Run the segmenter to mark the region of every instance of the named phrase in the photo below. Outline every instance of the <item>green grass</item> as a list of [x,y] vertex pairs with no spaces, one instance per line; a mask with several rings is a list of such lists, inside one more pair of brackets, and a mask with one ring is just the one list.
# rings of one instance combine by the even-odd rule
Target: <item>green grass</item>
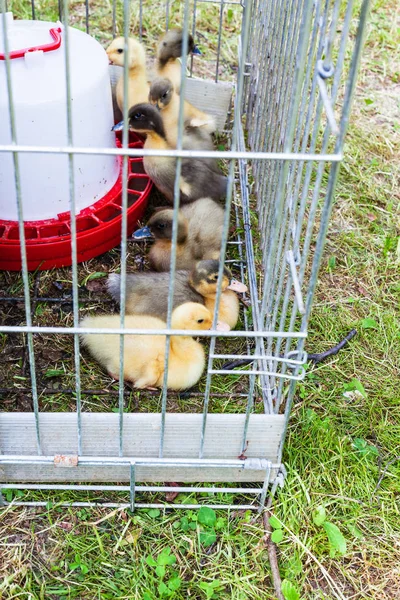
[[[274,500],[274,513],[282,523],[283,537],[277,548],[281,574],[293,582],[305,600],[331,600],[337,598],[389,600],[400,597],[399,540],[400,447],[399,336],[399,152],[400,146],[398,89],[400,67],[395,53],[399,45],[397,3],[378,1],[374,3],[341,174],[310,324],[307,348],[322,352],[343,337],[354,326],[359,333],[346,350],[312,370],[297,390],[284,455],[288,473],[285,485]],[[273,594],[261,519],[249,514],[221,512],[217,541],[209,553],[199,542],[199,529],[184,531],[180,520],[185,514],[190,522],[196,518],[193,511],[137,512],[64,508],[53,506],[46,509],[20,509],[9,507],[0,513],[0,599],[139,599],[158,598],[159,579],[146,561],[150,555],[155,558],[167,547],[177,559],[165,578],[176,570],[182,585],[173,597],[179,599],[208,597],[200,584],[220,580],[215,599],[273,599]],[[313,521],[316,508],[324,506],[328,521],[339,527],[348,544],[344,556],[330,557],[330,545],[324,528]],[[213,12],[209,22],[215,44],[216,18]],[[358,379],[365,392],[350,389]],[[40,500],[47,497],[44,493],[29,496]],[[53,408],[65,407],[65,398]],[[53,364],[62,370],[62,360]],[[100,398],[105,410],[110,405]],[[127,401],[134,405],[134,395]]]

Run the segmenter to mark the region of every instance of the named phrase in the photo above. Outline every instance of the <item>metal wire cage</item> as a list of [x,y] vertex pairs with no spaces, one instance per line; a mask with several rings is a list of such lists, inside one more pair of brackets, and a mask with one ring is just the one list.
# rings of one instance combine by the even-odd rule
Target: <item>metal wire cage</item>
[[[182,72],[214,79],[213,95],[204,108],[211,111],[225,80],[234,81],[225,134],[226,149],[214,152],[182,150],[183,101],[180,106],[178,149],[158,152],[158,156],[177,156],[174,209],[173,252],[169,290],[165,380],[166,384],[170,335],[188,335],[171,329],[179,201],[179,181],[182,157],[216,157],[226,161],[228,184],[221,252],[220,277],[225,261],[246,280],[249,290],[237,330],[225,333],[216,331],[221,288],[218,292],[212,330],[192,333],[209,346],[206,372],[198,390],[183,397],[168,391],[165,384],[160,394],[136,392],[124,385],[121,359],[119,388],[102,382],[93,388],[85,374],[79,339],[81,313],[107,301],[84,293],[77,257],[74,186],[70,185],[72,241],[71,296],[41,293],[41,283],[53,275],[28,274],[18,167],[21,152],[56,152],[68,155],[72,181],[74,156],[87,153],[119,153],[123,158],[123,191],[120,253],[113,253],[113,268],[119,263],[121,275],[121,328],[110,333],[123,333],[144,333],[124,328],[126,272],[134,266],[132,244],[127,238],[126,214],[128,203],[128,157],[146,155],[146,151],[128,148],[128,128],[126,118],[121,150],[74,147],[71,132],[71,102],[68,75],[66,84],[69,143],[65,148],[19,146],[11,111],[12,145],[0,145],[0,152],[12,153],[16,180],[22,262],[22,282],[2,278],[8,286],[0,300],[10,314],[22,301],[25,312],[19,324],[1,324],[5,371],[9,344],[26,349],[26,378],[31,382],[2,387],[0,422],[0,503],[6,503],[2,490],[25,490],[15,504],[46,505],[51,492],[69,491],[68,504],[143,507],[166,505],[157,494],[173,491],[190,493],[189,502],[174,501],[175,508],[200,506],[262,508],[271,483],[271,495],[284,478],[282,452],[297,380],[304,378],[307,359],[304,345],[343,147],[369,3],[336,0],[234,1],[185,0],[178,8],[166,0],[161,31],[175,23],[203,39],[209,50],[207,63],[199,70],[183,49]],[[124,2],[101,14],[101,26],[88,1],[72,22],[105,41],[118,34],[127,38],[131,33],[147,40],[146,1]],[[36,361],[42,343],[58,345],[60,338],[74,357],[74,384],[51,389],[37,372]],[[62,306],[68,302],[72,311],[63,326],[38,318],[38,306]],[[210,44],[199,28],[199,14],[212,10],[218,23],[217,37]],[[48,411],[56,394],[69,394],[68,411]],[[71,23],[71,9],[65,0],[53,8],[64,24]],[[232,40],[226,23],[233,15],[241,20],[240,37]],[[17,394],[26,394],[28,412],[18,412]],[[190,91],[191,78],[182,78],[181,99]],[[9,56],[5,47],[9,92],[12,99]],[[86,275],[99,268],[96,262],[84,266]],[[68,66],[69,40],[66,28],[64,49]],[[223,361],[249,361],[238,369]],[[237,66],[226,56],[237,48]],[[4,12],[0,23],[7,40],[7,26]],[[41,17],[32,0],[32,19]],[[108,408],[116,396],[118,403],[113,413]],[[172,487],[166,481],[183,482]],[[126,90],[128,68],[124,67]],[[135,401],[141,408],[132,412]]]

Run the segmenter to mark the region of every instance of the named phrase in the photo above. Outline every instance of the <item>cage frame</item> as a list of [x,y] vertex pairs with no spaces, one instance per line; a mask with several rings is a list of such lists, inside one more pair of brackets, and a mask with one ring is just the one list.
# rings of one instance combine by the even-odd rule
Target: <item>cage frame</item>
[[[270,486],[270,496],[283,481],[285,472],[282,455],[296,384],[305,375],[307,330],[343,149],[370,0],[362,0],[341,115],[338,123],[334,111],[353,11],[353,0],[346,2],[343,36],[337,58],[336,70],[332,70],[332,48],[342,0],[287,0],[277,18],[277,3],[258,0],[194,0],[192,32],[196,29],[196,4],[211,2],[220,6],[220,23],[215,81],[218,86],[223,11],[227,5],[240,5],[243,10],[230,150],[211,152],[182,150],[183,101],[180,105],[177,150],[152,151],[128,147],[127,106],[125,101],[122,147],[106,149],[78,148],[73,145],[68,50],[68,27],[64,28],[65,37],[68,143],[66,147],[26,146],[18,145],[13,111],[9,53],[7,43],[5,10],[0,11],[0,25],[5,35],[5,61],[10,102],[12,145],[0,145],[0,152],[12,152],[16,181],[26,326],[0,326],[0,332],[26,334],[31,378],[33,413],[0,413],[0,504],[6,504],[1,489],[96,491],[129,492],[129,502],[101,502],[102,506],[195,508],[205,503],[215,508],[263,509]],[[161,413],[144,413],[152,427],[157,422],[157,433],[150,451],[159,456],[127,455],[127,440],[143,441],[138,432],[138,414],[124,414],[123,359],[120,366],[118,398],[120,413],[85,413],[81,406],[80,356],[79,333],[96,333],[95,329],[79,328],[79,304],[76,241],[76,218],[73,177],[74,154],[116,154],[122,157],[123,179],[121,241],[121,327],[107,332],[120,334],[121,357],[124,334],[166,334],[166,368],[168,364],[170,335],[192,335],[210,340],[203,414],[180,414],[167,413],[167,367],[165,371]],[[212,157],[229,160],[228,186],[220,266],[220,283],[227,250],[231,208],[235,207],[234,218],[244,220],[244,232],[238,242],[241,252],[245,251],[254,328],[221,334],[216,328],[221,289],[219,284],[212,329],[205,332],[171,330],[171,319],[176,257],[181,158],[198,158]],[[19,152],[57,152],[69,156],[72,251],[73,327],[46,327],[32,325],[32,304],[27,266],[18,165]],[[124,327],[127,238],[126,223],[128,158],[148,155],[177,157],[174,197],[174,220],[167,323],[165,330],[129,330]],[[33,339],[34,334],[71,334],[74,340],[76,413],[45,413],[40,411]],[[292,55],[293,84],[291,101],[278,107],[285,130],[281,144],[277,138],[269,149],[253,133],[259,130],[269,77],[267,66],[253,61],[250,55],[249,38],[255,36],[257,50],[268,27],[281,34],[280,49],[288,60]],[[214,359],[238,358],[238,354],[216,354],[216,337],[253,339],[254,352],[244,355],[259,365],[241,373],[249,379],[246,411],[239,415],[208,413],[212,375],[239,373],[213,368]],[[309,184],[314,162],[318,165],[312,203],[315,217],[325,163],[331,165],[307,290],[303,298],[307,253],[301,258],[298,246],[308,198]],[[233,486],[179,486],[172,489],[190,493],[200,490],[211,495],[206,501],[189,504],[137,502],[136,493],[171,492],[171,485],[138,485],[137,481],[146,482],[172,481],[182,482],[235,482]],[[252,161],[260,222],[266,228],[269,215],[271,238],[263,242],[264,283],[260,293],[255,267],[248,162]],[[191,440],[179,450],[166,444],[167,420],[184,432],[183,417],[196,418],[199,436],[197,450],[190,449]],[[98,444],[95,427],[106,427],[112,415],[113,424],[114,454],[95,455],[84,451],[85,443]],[[310,25],[318,10],[322,20],[319,43],[325,43],[324,55],[313,72],[308,43],[315,32]],[[301,135],[303,129],[311,131],[313,109],[306,112],[306,96],[301,94],[306,79],[313,86],[316,117],[310,152]],[[57,440],[45,441],[54,429],[53,419],[64,431],[67,420],[76,420],[61,451],[57,451]],[[290,206],[291,195],[284,192],[289,188],[299,191],[302,179],[295,164],[305,165],[305,184],[299,206]],[[187,67],[187,41],[184,37],[183,49],[181,98],[185,98],[191,82],[184,77]],[[265,415],[256,415],[252,412],[258,377],[265,406]],[[259,452],[268,426],[279,437],[272,451]],[[272,311],[271,305],[276,294],[285,287],[284,312]],[[284,71],[280,71],[274,98],[287,99],[290,90],[283,87]],[[238,494],[239,502],[212,503],[212,496],[221,493]],[[267,164],[278,188],[267,190],[264,176],[256,177]],[[129,36],[129,0],[123,0],[124,38]],[[184,0],[183,30],[190,31],[190,1]],[[321,147],[318,151],[318,128],[324,110],[326,121]],[[68,1],[59,2],[60,19],[69,22]],[[89,480],[99,482],[129,482],[129,485],[93,485],[77,483]],[[143,32],[143,0],[139,1],[139,40]],[[46,501],[13,501],[17,505],[46,506]],[[67,506],[98,506],[97,502],[71,501]],[[90,32],[89,3],[85,0],[86,32]],[[241,488],[235,484],[241,481],[262,483],[258,486]],[[283,35],[288,18],[291,32],[298,31],[290,38]],[[124,65],[124,97],[127,93],[128,66]],[[116,36],[116,4],[114,0],[112,32]],[[244,494],[257,497],[257,502],[239,501]],[[272,102],[266,113],[268,125],[273,121]],[[250,149],[246,148],[243,117],[246,121]],[[299,125],[296,119],[303,106],[305,122]],[[254,92],[261,80],[264,86],[259,99]],[[247,446],[248,437],[258,441],[256,448]],[[289,330],[283,325],[291,306]],[[31,0],[32,18],[36,18],[35,1]],[[169,4],[166,0],[166,27],[169,23]],[[230,456],[223,456],[223,445],[229,447]],[[15,444],[25,446],[25,453],[19,453]],[[295,323],[300,314],[301,327],[295,331]],[[329,91],[326,81],[333,77],[333,84]],[[206,440],[212,423],[211,443]],[[300,40],[293,59],[295,39]],[[294,216],[285,222],[285,217],[291,210]],[[241,209],[234,202],[239,196],[242,204]],[[39,473],[41,483],[32,483]],[[288,270],[282,269],[282,255]],[[217,434],[225,431],[224,440]],[[332,134],[336,138],[332,149]]]

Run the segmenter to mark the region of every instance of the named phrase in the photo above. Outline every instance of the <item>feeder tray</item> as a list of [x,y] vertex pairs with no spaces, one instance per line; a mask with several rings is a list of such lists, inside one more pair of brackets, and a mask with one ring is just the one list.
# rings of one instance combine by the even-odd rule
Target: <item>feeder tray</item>
[[[120,171],[117,181],[109,192],[94,204],[80,211],[76,218],[77,261],[82,262],[104,253],[120,244],[121,239],[122,185],[122,160],[120,157]],[[68,266],[72,264],[71,247],[71,224],[69,212],[59,213],[58,218],[24,222],[28,270],[43,270]],[[128,235],[131,234],[143,216],[152,187],[152,182],[144,170],[142,158],[128,158],[128,191],[127,228]],[[0,220],[0,270],[21,271],[21,256],[18,221]],[[143,148],[143,142],[137,135],[130,132],[129,148]],[[117,135],[116,146],[121,147],[120,135]]]

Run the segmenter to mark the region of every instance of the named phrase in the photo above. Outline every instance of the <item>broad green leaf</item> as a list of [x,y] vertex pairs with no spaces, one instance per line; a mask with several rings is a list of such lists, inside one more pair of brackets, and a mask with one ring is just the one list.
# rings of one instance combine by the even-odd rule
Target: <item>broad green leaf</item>
[[280,529],[281,527],[281,522],[276,517],[272,515],[269,519],[269,522],[272,528],[275,529]]
[[286,579],[285,578],[282,582],[281,586],[281,590],[285,600],[298,600],[300,599],[300,595],[297,589],[294,584],[290,581]]
[[215,531],[211,530],[212,531],[204,531],[200,532],[200,543],[206,547],[212,545],[216,540],[216,535]]
[[155,570],[157,576],[161,579],[163,579],[165,575],[166,569],[167,568],[163,565],[158,565]]
[[365,399],[367,396],[366,392],[361,382],[357,379],[353,378],[350,383],[346,384],[344,384],[344,387],[345,391],[352,391],[357,390]]
[[160,582],[160,583],[158,586],[158,590],[159,594],[161,597],[168,596],[172,595],[171,591],[169,590],[167,586],[164,582]]
[[170,579],[167,584],[168,588],[172,591],[177,591],[180,587],[182,582],[180,578],[181,577],[175,576]]
[[149,518],[155,518],[159,517],[161,513],[159,509],[151,509],[148,511],[148,515],[151,517]]
[[277,529],[273,531],[271,535],[271,540],[275,543],[279,543],[282,541],[283,537],[283,533],[282,529]]
[[379,326],[377,322],[374,319],[370,318],[366,318],[361,321],[361,327],[365,329],[377,329]]
[[80,565],[81,571],[83,574],[87,574],[89,572],[89,568],[84,564],[82,564]]
[[214,510],[206,506],[204,506],[200,508],[198,515],[198,521],[202,524],[209,527],[213,527],[216,522],[216,514]]
[[326,519],[326,512],[324,506],[321,505],[317,507],[313,513],[313,521],[315,525],[320,526],[323,524]]
[[143,599],[141,600],[154,600],[154,599],[148,592],[144,592],[143,597]]
[[336,552],[343,556],[346,553],[347,549],[346,541],[343,535],[337,526],[332,523],[326,521],[322,524],[327,534],[328,538],[331,548],[331,556],[334,556]]
[[189,525],[189,529],[194,530],[196,530],[197,526],[196,522],[189,522],[188,527]]
[[146,557],[146,562],[149,566],[154,567],[158,566],[157,565],[157,563],[151,555],[150,555]]
[[353,441],[353,447],[363,456],[367,456],[369,455],[376,456],[379,454],[378,450],[374,445],[370,444],[365,440],[362,438],[355,438]]
[[365,104],[368,106],[372,104],[373,104],[374,101],[372,99],[368,98],[367,98],[365,99],[364,100]]
[[171,554],[171,548],[167,547],[158,555],[157,560],[158,565],[170,565],[175,564],[176,560],[175,556]]
[[224,529],[226,526],[226,519],[222,518],[224,517],[219,517],[216,522],[215,527],[216,530]]

